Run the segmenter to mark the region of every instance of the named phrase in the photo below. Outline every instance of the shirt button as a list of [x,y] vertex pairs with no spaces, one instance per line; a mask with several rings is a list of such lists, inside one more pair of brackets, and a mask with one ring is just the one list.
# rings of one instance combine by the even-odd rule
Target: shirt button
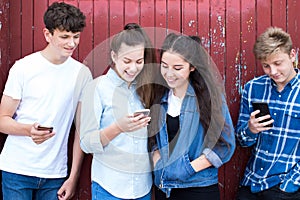
[[268,151],[265,152],[268,154]]
[[263,170],[263,168],[260,169]]
[[281,97],[281,95],[278,96]]
[[277,114],[278,113],[274,113],[275,117]]
[[252,185],[255,186],[254,182]]

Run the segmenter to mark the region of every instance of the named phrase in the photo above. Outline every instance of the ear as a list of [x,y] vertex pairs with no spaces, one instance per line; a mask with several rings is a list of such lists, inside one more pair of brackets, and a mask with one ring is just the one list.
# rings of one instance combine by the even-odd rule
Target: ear
[[117,54],[113,51],[111,51],[111,58],[114,63],[117,57]]
[[195,71],[195,67],[191,65],[190,68],[190,72]]
[[43,28],[43,32],[45,39],[47,42],[48,43],[50,43],[52,35],[48,29],[47,28]]
[[295,54],[297,54],[295,50],[296,49],[292,49],[290,53],[290,58],[292,62],[295,62],[297,55]]

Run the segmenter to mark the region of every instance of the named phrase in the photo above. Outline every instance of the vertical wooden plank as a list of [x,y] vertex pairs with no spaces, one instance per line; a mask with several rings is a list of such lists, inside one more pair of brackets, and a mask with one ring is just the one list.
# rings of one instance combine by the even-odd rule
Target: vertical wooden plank
[[10,7],[9,14],[9,20],[10,36],[9,40],[10,42],[10,46],[9,53],[10,57],[9,59],[12,64],[18,59],[21,58],[22,43],[21,42],[22,35],[21,16],[21,0],[11,0],[9,4],[9,9]]
[[287,9],[288,7],[287,14],[287,30],[290,35],[291,35],[293,43],[293,46],[296,50],[298,55],[294,66],[299,68],[299,56],[300,40],[299,36],[300,26],[299,11],[300,5],[300,1],[298,0],[288,0],[287,3]]
[[93,10],[93,5],[92,1],[80,1],[78,7],[85,15],[86,17],[86,26],[81,34],[80,41],[78,49],[78,54],[79,52],[78,59],[81,63],[82,62],[88,54],[92,51],[93,47]]
[[[240,52],[241,50],[240,57],[240,63],[238,75],[239,76],[240,92],[235,95],[239,96],[241,91],[241,90],[246,82],[251,79],[255,76],[256,61],[252,52],[256,37],[256,6],[255,8],[256,2],[254,1],[242,1],[241,4],[241,8],[239,12],[241,19],[241,39]],[[243,176],[247,162],[250,156],[251,148],[247,148],[241,147],[237,142],[237,145],[234,156],[232,160],[234,172],[238,177],[239,179]],[[236,183],[235,187],[238,187],[238,183]],[[228,170],[225,171],[228,173]],[[238,107],[239,109],[239,104]]]
[[241,12],[240,10],[242,18],[241,31],[242,35],[241,42],[241,58],[242,72],[241,70],[242,85],[247,81],[251,79],[255,76],[255,58],[252,52],[253,52],[253,46],[255,42],[256,38],[255,19],[256,21],[255,8],[255,1],[246,1],[241,4]]
[[[226,0],[226,41],[225,39],[226,46],[226,51],[225,58],[226,56],[225,81],[225,86],[227,98],[227,103],[235,126],[238,117],[239,109],[241,86],[241,81],[240,72],[242,67],[240,62],[241,50],[241,20],[239,10],[240,12],[241,5],[240,1],[232,0]],[[224,171],[219,170],[219,177],[223,177],[224,183],[223,195],[222,198],[230,200],[231,199],[235,199],[235,195],[237,191],[240,179],[242,175],[239,155],[239,151],[235,151],[235,153],[229,162],[223,167]],[[227,173],[232,172],[234,173]]]
[[185,0],[183,0],[182,3],[182,32],[187,35],[198,35],[197,30],[197,1]]
[[167,25],[168,33],[175,32],[173,33],[178,33],[182,31],[181,24],[182,26],[182,20],[181,22],[183,10],[182,12],[182,6],[181,1],[168,1],[167,6]]
[[286,29],[286,0],[272,0],[272,26],[275,26],[283,28],[285,31]]
[[110,49],[109,40],[109,6],[109,0],[94,0],[94,27],[93,31],[94,39],[94,46],[92,54],[89,54],[88,57],[87,57],[90,63],[88,65],[90,68],[92,72],[94,77],[96,77],[100,76],[104,72],[107,67],[108,63],[109,47]]
[[43,1],[32,1],[34,2],[33,7],[34,11],[33,20],[33,26],[34,30],[33,37],[34,38],[33,51],[38,51],[43,49],[46,45],[47,44],[44,37],[43,33],[43,29],[45,26],[43,20],[43,18],[44,14],[48,7],[48,2],[45,0]]
[[123,29],[124,23],[124,1],[122,0],[113,0],[115,1],[110,1],[110,5],[109,9],[110,13],[110,19],[109,23],[110,27],[109,26],[110,33],[110,37],[111,37],[115,34],[119,32]]
[[138,0],[125,0],[124,13],[124,25],[128,23],[132,23],[132,22],[140,24],[140,1]]
[[22,57],[29,54],[33,52],[33,43],[34,45],[33,36],[33,25],[34,27],[33,20],[33,1],[31,0],[22,0],[22,42]]
[[201,39],[201,42],[205,49],[210,53],[210,48],[211,44],[210,35],[210,0],[198,0],[198,15],[197,23],[198,25],[198,31],[197,29],[198,34]]
[[154,43],[157,48],[161,48],[163,41],[167,33],[166,27],[167,29],[167,23],[166,19],[167,15],[167,1],[155,1],[155,41]]
[[218,1],[211,1],[211,13],[210,17],[211,27],[210,33],[211,39],[211,55],[217,66],[222,76],[223,76],[224,72],[224,62],[225,42],[225,0],[220,0]]
[[155,13],[154,15],[155,7],[155,0],[149,0],[147,1],[141,1],[140,4],[140,25],[143,27],[150,38],[152,42],[153,46],[154,45],[155,37],[155,33],[154,29],[155,25]]
[[[256,22],[256,27],[257,31],[256,36],[257,37],[262,33],[269,27],[271,26],[271,22],[272,16],[271,18],[272,8],[272,0],[257,0],[256,13],[257,11]],[[264,73],[262,68],[259,62],[257,60],[256,63],[256,75],[261,75]]]
[[[225,69],[224,70],[225,56],[225,0],[221,0],[219,1],[211,1],[210,9],[211,11],[210,18],[211,28],[210,32],[211,42],[211,51],[210,53],[212,58],[216,64],[223,78]],[[223,176],[225,172],[224,169],[225,165],[218,170],[219,172],[219,179],[220,195],[223,200],[224,198],[224,193],[225,181],[224,176]]]
[[[2,0],[4,1],[0,1],[0,98],[2,97],[2,93],[4,89],[5,84],[10,66],[9,61],[9,11],[8,13],[9,9],[10,3],[9,5],[9,0]],[[4,138],[1,134],[0,139],[0,147],[1,149],[3,142],[4,144]]]

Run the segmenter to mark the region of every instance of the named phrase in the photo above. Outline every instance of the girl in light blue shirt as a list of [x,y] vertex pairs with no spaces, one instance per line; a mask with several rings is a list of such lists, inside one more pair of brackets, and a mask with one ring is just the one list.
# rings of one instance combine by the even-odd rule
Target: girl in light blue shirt
[[81,110],[81,125],[80,129],[81,139],[81,147],[84,152],[93,154],[91,175],[92,183],[92,199],[135,199],[150,200],[152,183],[151,170],[147,146],[148,137],[147,132],[147,128],[150,118],[141,114],[137,116],[133,116],[134,111],[145,108],[149,108],[151,99],[150,84],[147,80],[151,80],[153,66],[152,65],[155,61],[153,49],[148,38],[140,27],[136,25],[132,28],[128,28],[113,37],[111,44],[111,54],[112,64],[106,75],[101,76],[95,79],[92,83],[88,85],[84,93]]

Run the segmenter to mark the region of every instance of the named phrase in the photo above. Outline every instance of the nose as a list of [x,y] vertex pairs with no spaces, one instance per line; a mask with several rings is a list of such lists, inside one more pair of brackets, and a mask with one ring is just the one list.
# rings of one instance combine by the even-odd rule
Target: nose
[[69,43],[68,41],[68,45],[71,47],[74,47],[75,45],[75,43],[73,39],[70,39]]
[[270,73],[271,75],[275,75],[277,72],[277,68],[275,66],[271,65],[270,66]]

